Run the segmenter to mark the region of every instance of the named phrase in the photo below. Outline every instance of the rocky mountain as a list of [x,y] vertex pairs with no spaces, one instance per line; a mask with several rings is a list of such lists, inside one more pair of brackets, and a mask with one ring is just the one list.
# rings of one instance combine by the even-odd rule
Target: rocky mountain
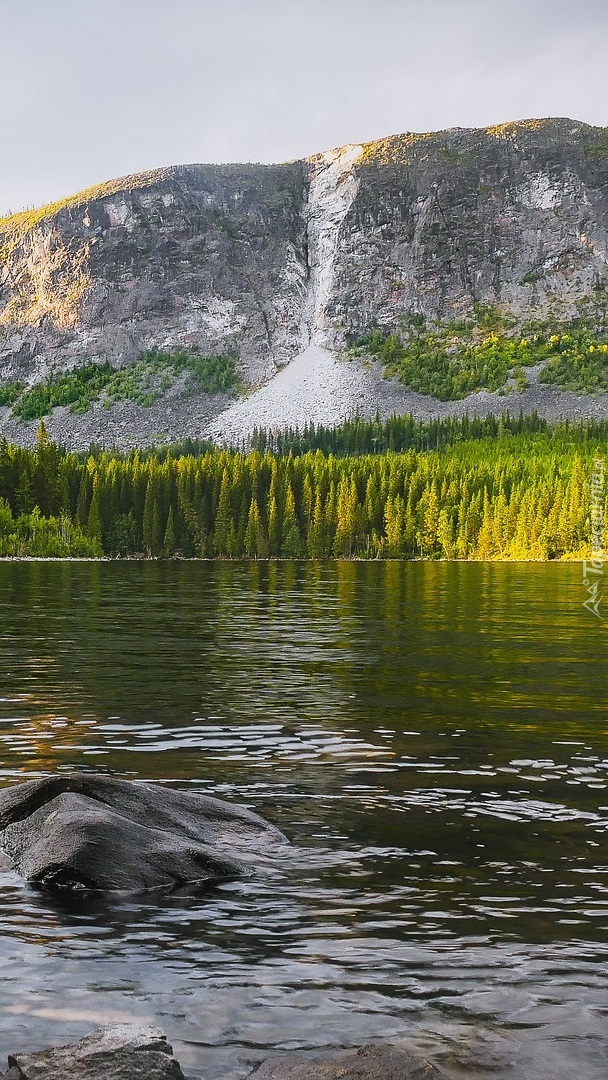
[[[563,118],[506,124],[496,128],[399,135],[368,144],[352,145],[285,165],[189,165],[114,180],[53,205],[0,220],[0,387],[46,385],[61,373],[93,363],[126,369],[151,350],[235,357],[239,381],[250,393],[235,404],[226,392],[205,393],[182,374],[161,382],[147,404],[136,397],[98,399],[75,415],[66,407],[56,409],[47,427],[68,441],[124,442],[213,432],[219,437],[246,432],[253,424],[337,420],[353,411],[484,411],[532,405],[555,415],[575,408],[587,415],[607,413],[602,398],[577,399],[562,391],[534,388],[498,398],[487,391],[463,401],[440,404],[387,380],[378,365],[339,359],[346,342],[375,324],[392,329],[408,312],[447,322],[468,316],[482,303],[519,319],[575,316],[583,303],[608,285],[608,131]],[[30,425],[6,404],[0,411],[4,432],[22,442],[31,437]]]

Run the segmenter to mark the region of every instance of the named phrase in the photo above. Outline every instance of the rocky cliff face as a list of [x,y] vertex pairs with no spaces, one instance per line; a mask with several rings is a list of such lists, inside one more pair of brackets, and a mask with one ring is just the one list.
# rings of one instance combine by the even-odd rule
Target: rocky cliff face
[[306,233],[302,213],[304,190],[301,164],[282,166],[185,166],[128,178],[67,200],[64,205],[16,216],[0,223],[1,266],[0,361],[4,375],[32,377],[57,367],[67,368],[87,360],[109,360],[118,364],[134,359],[147,348],[193,345],[204,351],[231,350],[239,354],[253,380],[269,373],[268,361],[286,359],[297,349],[302,296],[306,277]]
[[373,318],[390,323],[405,309],[448,318],[468,313],[476,302],[492,303],[518,315],[549,313],[553,308],[565,315],[574,313],[577,301],[606,279],[608,255],[608,131],[566,120],[546,120],[512,124],[486,130],[457,130],[424,136],[400,135],[364,147],[355,167],[357,189],[341,229],[329,309],[332,323],[342,330],[365,326]]
[[608,279],[608,131],[568,120],[525,121],[485,130],[457,130],[428,135],[402,135],[279,166],[182,166],[118,180],[39,211],[26,212],[0,221],[0,380],[38,381],[91,360],[107,360],[120,367],[153,346],[169,350],[188,344],[204,351],[236,354],[244,381],[254,386],[268,380],[309,345],[339,350],[349,335],[367,328],[374,319],[388,326],[410,311],[448,319],[467,313],[479,302],[492,303],[518,315],[573,314],[578,303]]

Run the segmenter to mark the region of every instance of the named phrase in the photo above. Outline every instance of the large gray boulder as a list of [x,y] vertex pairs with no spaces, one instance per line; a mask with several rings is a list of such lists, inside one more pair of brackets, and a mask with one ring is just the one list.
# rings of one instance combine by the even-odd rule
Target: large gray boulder
[[278,829],[246,809],[200,794],[173,789],[160,785],[116,779],[108,776],[74,772],[25,782],[0,792],[0,848],[12,861],[12,865],[28,882],[51,891],[124,890],[138,892],[155,889],[195,886],[254,873],[255,868],[271,863],[288,841]]
[[[96,1031],[76,1044],[60,1046],[43,1051],[8,1055],[9,1071],[1,1076],[1,1080],[184,1080],[183,1074],[163,1033],[153,1027],[124,1024]],[[447,1075],[422,1057],[390,1044],[377,1044],[346,1051],[332,1051],[321,1056],[292,1053],[269,1058],[250,1075],[248,1080],[448,1080]]]
[[94,1032],[76,1044],[61,1046],[38,1052],[10,1055],[8,1059],[9,1071],[4,1076],[4,1080],[88,1080],[184,1080],[181,1068],[172,1055],[172,1049],[162,1032],[152,1027],[126,1024]]
[[269,1058],[251,1074],[249,1080],[447,1080],[446,1074],[425,1059],[404,1049],[389,1044],[365,1045],[357,1050],[338,1051],[322,1057],[299,1054],[290,1054]]

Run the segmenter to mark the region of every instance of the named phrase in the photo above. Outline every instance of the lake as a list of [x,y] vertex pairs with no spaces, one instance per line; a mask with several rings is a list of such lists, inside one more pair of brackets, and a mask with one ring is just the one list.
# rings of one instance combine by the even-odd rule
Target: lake
[[205,896],[58,903],[32,890],[11,873],[1,874],[0,1069],[8,1052],[77,1038],[104,1022],[141,1018],[166,1031],[185,1070],[215,1078],[239,1078],[273,1050],[361,1044],[370,1039],[404,1040],[453,1068],[472,1065],[520,1080],[604,1080],[608,1071],[608,727],[605,624],[581,606],[586,598],[579,564],[326,563],[0,563],[0,784],[76,767],[174,784],[242,803],[278,825],[292,841],[291,856],[268,877],[221,885]]

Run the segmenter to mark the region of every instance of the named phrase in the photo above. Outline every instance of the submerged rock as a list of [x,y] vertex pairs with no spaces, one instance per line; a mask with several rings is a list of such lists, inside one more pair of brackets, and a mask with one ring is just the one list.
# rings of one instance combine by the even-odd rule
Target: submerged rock
[[94,1032],[76,1044],[57,1047],[39,1052],[10,1055],[8,1059],[9,1072],[4,1074],[3,1080],[91,1080],[183,1080],[183,1073],[164,1034],[153,1027],[125,1024]]
[[101,775],[74,772],[26,782],[0,791],[0,849],[11,858],[14,868],[30,883],[52,891],[126,890],[135,892],[188,885],[194,886],[251,874],[254,868],[268,862],[288,841],[278,829],[246,809],[200,794],[177,790],[154,784],[128,781]]
[[421,1057],[392,1045],[368,1045],[355,1050],[335,1052],[329,1056],[319,1057],[300,1054],[290,1054],[269,1058],[251,1074],[250,1080],[447,1080],[446,1074]]

